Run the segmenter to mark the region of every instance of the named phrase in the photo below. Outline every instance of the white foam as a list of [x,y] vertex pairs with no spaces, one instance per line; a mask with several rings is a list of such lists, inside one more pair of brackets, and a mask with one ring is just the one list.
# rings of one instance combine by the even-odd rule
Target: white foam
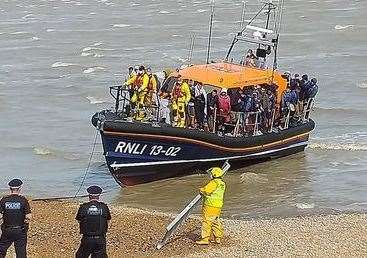
[[89,100],[90,104],[99,104],[108,103],[109,101],[105,99],[95,97],[91,96],[90,96],[85,97]]
[[170,14],[171,12],[163,10],[159,11],[159,14]]
[[129,27],[132,25],[126,24],[113,24],[112,27],[117,28],[124,28]]
[[65,67],[73,66],[77,64],[70,63],[58,62],[54,62],[56,63],[52,64],[52,68]]
[[46,32],[54,32],[56,30],[54,29],[46,29]]
[[367,89],[367,81],[362,82],[358,83],[357,82],[357,87],[363,89]]
[[352,133],[346,133],[341,135],[329,137],[321,138],[316,137],[312,139],[308,147],[314,149],[335,150],[356,151],[367,151],[367,132],[354,132]]
[[9,33],[12,35],[16,35],[29,34],[29,32],[23,31],[17,31],[19,32],[15,32]]
[[93,50],[92,49],[92,47],[86,47],[82,49],[82,52],[89,51]]
[[103,67],[95,66],[97,67],[92,67],[88,68],[83,71],[84,74],[89,74],[93,73],[97,71],[103,71],[106,69]]
[[337,30],[345,30],[351,28],[355,27],[353,26],[355,25],[335,25],[334,29]]
[[38,37],[32,37],[33,42],[34,41],[37,41],[41,39]]
[[362,145],[358,144],[348,144],[330,143],[310,143],[308,147],[312,149],[334,150],[338,150],[355,151],[367,151],[367,146]]
[[296,203],[295,206],[299,209],[313,209],[315,206],[315,204],[313,203]]
[[205,9],[199,9],[198,8],[197,13],[203,13],[208,11]]
[[94,45],[92,46],[99,46],[103,44],[103,42],[96,42],[92,44]]
[[49,148],[41,147],[34,147],[33,150],[36,155],[50,155],[52,154],[51,150],[47,149]]
[[83,52],[82,51],[81,56],[92,56],[95,54],[87,52]]

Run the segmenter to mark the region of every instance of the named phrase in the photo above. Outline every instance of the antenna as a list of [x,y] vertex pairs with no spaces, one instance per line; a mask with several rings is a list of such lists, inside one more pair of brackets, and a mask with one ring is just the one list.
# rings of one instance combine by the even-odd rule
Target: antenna
[[191,62],[193,54],[194,46],[195,42],[195,38],[196,38],[195,34],[192,34],[191,37],[191,41],[190,45],[189,54],[187,59],[189,64],[191,64]]
[[207,51],[207,56],[206,63],[209,64],[210,54],[211,45],[212,33],[213,22],[214,14],[215,1],[213,0],[211,1],[211,5],[212,4],[210,20],[209,27],[209,35]]
[[241,18],[240,30],[242,30],[244,25],[245,15],[247,2],[245,1],[243,1],[243,6]]

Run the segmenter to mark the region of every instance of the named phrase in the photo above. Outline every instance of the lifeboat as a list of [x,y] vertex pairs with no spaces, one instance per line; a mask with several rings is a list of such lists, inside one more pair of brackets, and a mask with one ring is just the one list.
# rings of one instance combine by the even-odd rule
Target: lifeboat
[[[201,171],[205,171],[212,166],[220,166],[228,159],[233,168],[241,168],[257,162],[261,162],[293,154],[304,151],[308,143],[310,133],[315,127],[314,121],[310,117],[314,98],[309,98],[298,113],[296,119],[293,111],[289,110],[284,114],[282,106],[283,97],[289,87],[289,78],[277,70],[276,64],[277,50],[279,35],[278,27],[279,22],[275,21],[275,31],[270,30],[270,25],[263,29],[248,24],[236,35],[224,61],[193,65],[188,65],[176,70],[166,77],[159,92],[169,96],[178,80],[186,80],[190,83],[200,83],[208,90],[216,89],[220,92],[222,89],[233,90],[274,89],[274,106],[270,120],[269,125],[264,128],[262,110],[235,112],[231,113],[229,121],[224,124],[225,131],[219,131],[217,124],[217,111],[214,112],[212,125],[204,130],[193,129],[188,127],[180,128],[174,126],[161,119],[162,98],[157,97],[156,106],[144,109],[149,113],[144,120],[134,120],[134,109],[130,102],[129,91],[122,86],[116,86],[110,87],[110,93],[116,100],[114,108],[100,111],[92,117],[92,123],[99,131],[102,139],[104,154],[108,168],[115,179],[121,186],[130,186],[168,178],[183,176]],[[235,44],[241,40],[253,43],[258,47],[256,54],[261,60],[265,60],[270,53],[274,53],[274,60],[272,69],[260,68],[265,66],[243,65],[229,60],[229,56]],[[268,18],[271,10],[283,8],[269,1],[264,3],[261,10],[267,9]]]
[[[212,166],[217,166],[228,160],[237,168],[243,167],[256,162],[282,157],[303,151],[308,143],[309,135],[315,126],[314,121],[308,117],[309,110],[305,110],[305,115],[296,124],[279,129],[273,128],[270,132],[252,131],[246,136],[242,134],[237,135],[219,135],[210,131],[203,131],[185,128],[177,128],[164,123],[135,121],[123,115],[118,106],[117,110],[104,110],[95,114],[92,119],[92,123],[100,131],[106,160],[109,170],[119,184],[123,186],[128,186],[150,182],[167,178],[181,176],[200,171],[204,171]],[[229,89],[252,87],[259,84],[264,87],[275,84],[277,88],[277,106],[279,107],[282,95],[287,87],[287,81],[277,71],[264,70],[226,63],[212,63],[214,64],[194,65],[180,70],[171,75],[163,86],[167,88],[180,74],[182,78],[205,84],[218,89],[224,88]],[[116,87],[119,96],[123,95],[123,89],[120,86]],[[117,107],[122,99],[117,99]]]

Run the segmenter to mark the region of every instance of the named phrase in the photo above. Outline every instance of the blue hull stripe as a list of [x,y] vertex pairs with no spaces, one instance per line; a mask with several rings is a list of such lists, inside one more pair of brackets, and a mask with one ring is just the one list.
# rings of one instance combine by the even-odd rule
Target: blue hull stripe
[[178,164],[182,163],[201,162],[220,161],[229,159],[230,160],[236,159],[247,158],[256,157],[269,154],[274,153],[285,150],[302,146],[306,146],[308,144],[308,140],[304,142],[298,143],[285,147],[278,149],[269,150],[261,152],[251,154],[235,156],[231,156],[218,158],[205,159],[185,160],[173,160],[169,161],[147,162],[131,163],[127,164],[118,164],[114,163],[110,165],[113,169],[128,167],[149,166],[163,165],[168,164]]

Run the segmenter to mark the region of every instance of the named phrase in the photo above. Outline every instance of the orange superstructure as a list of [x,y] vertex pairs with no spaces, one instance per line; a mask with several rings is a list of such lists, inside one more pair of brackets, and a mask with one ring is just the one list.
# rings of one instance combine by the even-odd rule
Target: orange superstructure
[[[271,70],[266,70],[234,64],[222,62],[223,63],[215,63],[200,65],[193,65],[182,69],[178,72],[182,77],[183,79],[187,79],[203,83],[203,84],[217,87],[230,89],[231,88],[243,88],[263,84],[274,84],[278,86],[277,91],[277,101],[280,102],[283,93],[286,89],[287,85],[287,81],[283,78],[279,72]],[[177,73],[172,76],[178,76]]]

